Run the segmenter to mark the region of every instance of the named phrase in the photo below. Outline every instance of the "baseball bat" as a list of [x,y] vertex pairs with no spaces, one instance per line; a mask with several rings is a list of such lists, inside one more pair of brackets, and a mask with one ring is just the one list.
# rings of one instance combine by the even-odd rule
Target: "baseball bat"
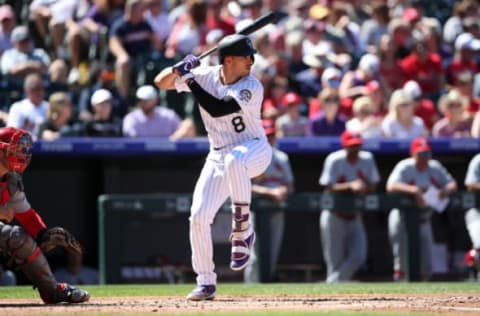
[[[277,16],[274,12],[270,12],[265,14],[258,18],[250,24],[245,27],[238,32],[237,34],[246,35],[248,35],[267,25],[267,24],[274,23],[277,21]],[[219,46],[214,46],[201,54],[198,58],[201,59],[211,54],[217,50]]]

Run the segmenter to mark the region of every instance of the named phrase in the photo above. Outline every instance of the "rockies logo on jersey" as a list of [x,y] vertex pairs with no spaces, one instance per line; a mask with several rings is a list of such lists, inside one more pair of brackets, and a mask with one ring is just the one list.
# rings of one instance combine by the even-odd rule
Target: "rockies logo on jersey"
[[241,101],[249,102],[252,97],[252,94],[250,90],[244,89],[239,92],[239,97]]

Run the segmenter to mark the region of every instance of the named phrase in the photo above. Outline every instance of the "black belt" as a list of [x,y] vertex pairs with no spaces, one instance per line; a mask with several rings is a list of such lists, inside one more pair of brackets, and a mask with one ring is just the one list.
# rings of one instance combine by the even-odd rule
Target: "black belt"
[[[218,151],[216,150],[220,150],[225,148],[230,145],[224,145],[226,146],[217,147],[213,147],[213,150]],[[253,140],[257,140],[261,139],[259,137],[255,137],[254,139],[253,137]]]

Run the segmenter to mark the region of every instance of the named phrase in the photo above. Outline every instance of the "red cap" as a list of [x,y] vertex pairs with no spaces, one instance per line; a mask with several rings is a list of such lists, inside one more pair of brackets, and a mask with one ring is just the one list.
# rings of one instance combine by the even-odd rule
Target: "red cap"
[[419,138],[415,138],[411,143],[410,147],[410,151],[411,155],[413,155],[420,152],[431,151],[431,147],[429,143],[427,138],[423,137],[417,137]]
[[348,131],[344,131],[341,135],[341,143],[343,147],[355,146],[356,145],[361,145],[363,144],[363,140],[360,134],[355,132]]
[[302,102],[301,97],[297,94],[293,92],[289,92],[282,97],[282,103],[286,106],[297,104],[298,104]]
[[403,18],[408,21],[414,21],[420,18],[420,14],[418,10],[412,7],[408,7],[410,8],[406,8],[403,13]]
[[374,80],[370,80],[366,85],[366,89],[368,94],[370,94],[380,89],[380,85],[378,81]]
[[265,134],[268,136],[276,133],[275,125],[274,121],[269,119],[264,119],[266,120],[262,120],[262,124],[265,131]]

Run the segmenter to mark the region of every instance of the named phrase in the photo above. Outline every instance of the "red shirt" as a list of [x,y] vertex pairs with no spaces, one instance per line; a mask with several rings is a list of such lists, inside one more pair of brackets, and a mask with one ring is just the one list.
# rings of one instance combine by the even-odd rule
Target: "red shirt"
[[422,99],[419,106],[415,111],[415,115],[423,119],[425,125],[430,131],[436,121],[435,119],[438,119],[438,113],[433,102],[431,100],[427,99]]
[[404,81],[413,80],[417,81],[421,88],[424,94],[437,93],[440,88],[438,84],[439,82],[438,78],[445,75],[440,55],[433,53],[428,53],[425,62],[421,63],[417,54],[413,53],[400,61],[400,66],[405,77]]
[[457,85],[458,75],[464,71],[468,71],[472,73],[472,75],[474,75],[480,71],[480,69],[477,64],[473,61],[469,61],[463,62],[459,60],[454,60],[450,65],[447,70],[448,76],[448,82],[452,84],[453,85]]
[[227,35],[235,33],[235,28],[234,23],[223,18],[219,20],[215,20],[213,17],[209,16],[206,20],[206,24],[208,29],[210,30],[215,29],[219,29],[223,31],[224,35]]

